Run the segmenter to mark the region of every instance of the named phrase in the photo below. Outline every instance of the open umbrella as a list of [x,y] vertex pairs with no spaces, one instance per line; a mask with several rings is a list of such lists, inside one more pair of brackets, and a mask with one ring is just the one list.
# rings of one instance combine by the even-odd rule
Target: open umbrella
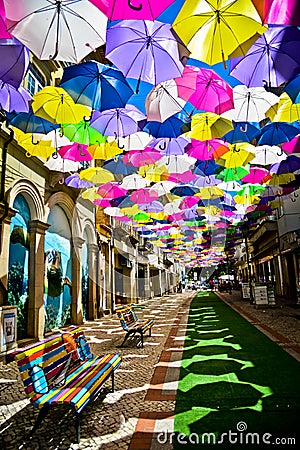
[[173,80],[167,80],[155,86],[149,93],[146,98],[145,105],[146,109],[146,113],[148,121],[155,121],[162,122],[173,115],[181,111],[186,103],[187,102],[178,96],[178,90],[176,82]]
[[265,24],[287,25],[300,26],[300,13],[299,4],[298,0],[252,0],[260,15],[260,16]]
[[[162,158],[162,157],[161,153],[155,150],[148,151],[144,150],[142,151],[134,150],[136,151],[131,151],[129,155],[129,160],[128,162],[135,167],[141,167],[147,165],[154,164]],[[126,156],[128,155],[127,153]],[[124,161],[124,156],[123,159]]]
[[149,182],[144,178],[137,174],[132,174],[124,177],[122,182],[120,186],[125,189],[130,190],[134,190],[146,187]]
[[122,151],[117,144],[118,143],[114,141],[109,143],[107,142],[98,142],[100,143],[93,144],[88,147],[88,151],[94,159],[108,160],[113,157],[118,155],[123,152]]
[[100,111],[115,108],[125,107],[128,99],[132,96],[133,91],[124,76],[122,72],[117,69],[100,63],[96,61],[88,61],[80,64],[69,66],[64,68],[63,76],[59,86],[66,90],[76,103],[80,103],[89,106]]
[[282,122],[271,122],[261,128],[260,134],[257,137],[257,143],[260,145],[276,145],[284,143],[290,141],[294,137],[300,132],[299,126],[296,126],[297,123],[293,124]]
[[147,122],[144,127],[143,130],[147,132],[153,136],[157,138],[176,138],[182,134],[182,129],[184,122],[179,118],[175,114],[162,122],[152,121]]
[[123,161],[122,160],[122,155],[118,155],[114,158],[108,160],[104,162],[103,168],[113,173],[113,174],[122,175],[128,175],[137,172],[137,168],[133,167],[134,166],[125,165]]
[[119,147],[122,151],[127,152],[133,150],[141,150],[145,148],[152,141],[153,137],[147,133],[142,131],[137,132],[124,137],[119,137],[118,136],[117,141],[115,139],[117,138],[108,137],[108,142],[110,142],[114,139],[113,143],[114,142],[117,142]]
[[[233,88],[234,109],[227,111],[222,115],[225,117],[231,119],[237,122],[259,122],[266,118],[265,113],[277,103],[279,99],[275,94],[268,92],[263,87],[253,87],[249,88],[244,85],[238,85]],[[245,126],[245,131],[247,130],[247,126]]]
[[145,119],[144,114],[132,105],[129,105],[125,108],[116,108],[107,110],[102,112],[96,111],[93,112],[91,122],[89,124],[103,135],[107,136],[124,137],[136,133],[139,129],[138,121]]
[[173,28],[191,52],[190,57],[207,63],[212,65],[223,61],[223,65],[233,52],[237,52],[241,55],[245,54],[251,44],[248,42],[249,46],[245,48],[245,42],[251,38],[256,39],[258,34],[261,34],[267,29],[262,26],[260,17],[251,0],[201,0],[196,2],[193,0],[186,0],[173,24]]
[[85,118],[76,124],[69,123],[63,124],[61,129],[61,133],[65,136],[72,142],[76,142],[90,146],[90,145],[97,144],[99,145],[107,141],[107,137],[102,136],[99,132],[90,126],[90,120]]
[[274,122],[295,122],[299,120],[300,120],[300,103],[293,103],[289,96],[285,93],[283,93],[280,97],[280,98],[277,111],[273,119]]
[[90,113],[89,109],[85,106],[77,104],[74,101],[63,88],[51,86],[47,86],[34,94],[33,99],[32,108],[35,114],[48,120],[49,120],[49,116],[53,122],[62,124],[67,123],[79,123],[84,117],[88,117]]
[[54,156],[50,157],[46,163],[44,163],[44,166],[48,168],[49,170],[54,171],[65,173],[70,172],[77,172],[80,167],[80,163],[78,162],[72,161],[65,159],[62,158],[59,154],[55,153]]
[[188,137],[196,139],[200,141],[204,141],[209,140],[215,138],[221,137],[228,132],[234,128],[231,121],[218,115],[214,113],[208,112],[204,113],[198,113],[192,116],[191,129],[187,134]]
[[130,194],[130,200],[137,204],[148,204],[158,199],[158,194],[148,188],[141,188],[136,190]]
[[148,144],[148,149],[156,149],[164,156],[179,155],[183,155],[187,146],[190,142],[190,139],[182,135],[181,135],[176,138],[155,138],[152,142]]
[[128,78],[138,79],[137,88],[138,93],[140,80],[156,85],[163,81],[181,76],[184,67],[180,59],[177,39],[171,31],[171,25],[157,21],[139,20],[124,20],[107,29],[106,57],[114,63],[124,74]]
[[251,164],[256,165],[260,165],[267,166],[281,161],[285,159],[286,159],[286,155],[282,152],[281,148],[277,146],[262,145],[254,148],[255,157],[251,160]]
[[241,180],[245,183],[250,183],[255,184],[262,183],[263,178],[267,177],[268,176],[270,172],[266,169],[260,167],[252,166],[251,165],[249,174],[242,178]]
[[4,7],[3,0],[0,0],[0,38],[3,39],[10,38],[12,37],[11,34],[7,32],[6,17],[6,15]]
[[114,181],[114,175],[110,172],[100,167],[91,167],[81,171],[79,174],[80,179],[85,179],[83,180],[89,181],[96,184],[102,184],[106,183],[110,181]]
[[26,133],[37,133],[46,134],[50,132],[59,127],[59,125],[51,122],[43,118],[36,116],[33,111],[31,107],[30,107],[28,112],[20,112],[10,119],[7,119],[7,122],[11,125],[21,130]]
[[300,153],[300,134],[298,134],[298,135],[288,142],[284,142],[282,145],[282,150],[289,153]]
[[28,69],[30,60],[29,51],[24,45],[15,38],[3,39],[3,37],[0,41],[0,58],[1,62],[0,69],[0,80],[13,86],[17,89],[21,84]]
[[93,186],[93,183],[88,182],[84,180],[81,180],[78,174],[78,172],[67,177],[64,181],[67,186],[79,189],[86,189]]
[[233,108],[233,93],[232,89],[225,80],[222,79],[217,73],[210,69],[198,68],[196,80],[196,88],[195,90],[188,100],[197,110],[209,111],[220,115],[221,114],[226,111]]
[[16,139],[19,145],[23,147],[27,151],[26,156],[31,157],[29,156],[34,156],[41,157],[46,159],[54,153],[55,153],[56,149],[51,146],[51,141],[45,135],[41,135],[37,134],[33,135],[32,133],[24,133],[20,130],[16,128],[13,128],[14,132],[14,136]]
[[165,166],[167,169],[169,173],[177,173],[177,174],[186,172],[188,170],[195,164],[196,160],[196,159],[191,157],[187,155],[183,155],[175,156],[177,155],[173,156],[164,156],[158,161],[157,165],[160,166]]
[[4,111],[11,112],[15,111],[18,112],[29,112],[29,103],[32,99],[31,95],[27,91],[22,85],[17,88],[7,83],[1,83],[0,79],[0,106]]
[[115,182],[107,182],[109,183],[102,184],[97,190],[98,195],[105,199],[110,200],[126,195],[127,191],[127,190],[121,187],[120,187],[119,183]]
[[232,121],[234,129],[230,131],[223,136],[223,140],[231,143],[244,142],[250,142],[257,137],[260,133],[260,128],[259,123],[249,122],[238,122]]
[[295,103],[300,103],[300,73],[299,73],[294,77],[285,85],[284,90],[288,95],[294,104]]
[[84,161],[90,161],[93,159],[92,156],[87,149],[87,145],[83,144],[75,143],[71,143],[70,145],[62,146],[58,151],[59,154],[62,158],[77,162]]
[[222,140],[217,138],[203,141],[201,141],[194,139],[193,138],[191,144],[188,145],[186,149],[188,155],[202,161],[214,159],[214,152],[218,149],[218,155],[228,152],[228,144]]
[[29,2],[26,0],[4,0],[8,31],[16,37],[22,42],[40,59],[54,59],[73,62],[79,62],[93,50],[105,43],[105,34],[107,22],[107,18],[100,10],[87,0],[76,1],[72,0],[60,0],[56,1],[48,0],[33,0]]
[[300,71],[300,55],[294,50],[300,45],[300,30],[295,27],[278,26],[271,27],[262,34],[251,47],[243,58],[235,58],[230,60],[230,74],[249,87],[262,86],[268,87],[273,86],[277,87],[295,76]]

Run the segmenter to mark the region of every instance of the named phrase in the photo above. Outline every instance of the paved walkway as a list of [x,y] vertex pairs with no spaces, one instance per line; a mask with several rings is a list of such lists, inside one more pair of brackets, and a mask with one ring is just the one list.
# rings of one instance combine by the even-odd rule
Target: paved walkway
[[[38,412],[25,397],[21,380],[15,363],[6,366],[0,363],[0,448],[7,450],[26,449],[30,450],[99,449],[148,450],[171,449],[172,445],[158,442],[159,432],[166,430],[172,433],[176,391],[190,302],[194,295],[194,291],[185,293],[167,296],[146,301],[138,311],[139,317],[154,318],[155,324],[152,330],[152,336],[145,338],[144,349],[138,348],[132,342],[121,349],[117,348],[124,338],[124,333],[115,317],[105,317],[100,320],[85,323],[84,328],[94,354],[100,354],[109,351],[122,352],[123,361],[115,376],[115,391],[92,403],[82,412],[81,441],[79,445],[73,443],[75,436],[74,420],[72,414],[62,408],[53,408],[52,413],[48,415],[30,442],[25,437],[33,425]],[[267,335],[280,344],[277,333],[272,334],[272,329],[267,329]],[[259,327],[262,323],[256,318],[252,325]],[[223,299],[230,302],[234,296],[229,298],[223,295]],[[296,347],[293,356],[300,357]],[[247,316],[247,312],[241,310],[242,315]]]

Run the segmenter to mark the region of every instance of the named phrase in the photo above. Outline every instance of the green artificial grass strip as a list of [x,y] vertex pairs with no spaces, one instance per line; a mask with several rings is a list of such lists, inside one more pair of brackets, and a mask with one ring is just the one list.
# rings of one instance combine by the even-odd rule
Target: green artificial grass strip
[[[221,448],[234,447],[222,433],[235,432],[241,445],[245,443],[243,440],[248,432],[248,439],[260,439],[259,448],[263,448],[262,441],[264,433],[270,433],[270,439],[296,437],[299,428],[300,396],[300,363],[282,349],[226,304],[213,292],[205,291],[197,294],[191,302],[187,327],[176,400],[174,427],[176,435],[173,439],[174,448],[197,448],[195,443],[190,441],[187,435],[194,439],[198,437],[197,444],[202,444],[202,438],[207,440],[205,433],[212,433],[216,440],[222,440]],[[187,442],[178,442],[178,433],[183,433]],[[240,430],[240,425],[247,428]],[[256,437],[250,433],[258,433]],[[255,448],[253,444],[250,448]]]

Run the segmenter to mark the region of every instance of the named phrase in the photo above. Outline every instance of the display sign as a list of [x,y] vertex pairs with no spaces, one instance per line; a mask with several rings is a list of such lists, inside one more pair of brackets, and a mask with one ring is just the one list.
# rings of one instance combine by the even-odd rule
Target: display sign
[[251,295],[250,297],[250,284],[248,283],[242,283],[242,295],[243,299],[250,299]]
[[265,285],[257,285],[257,283],[254,287],[254,303],[257,305],[267,305],[268,303],[268,295],[267,286]]

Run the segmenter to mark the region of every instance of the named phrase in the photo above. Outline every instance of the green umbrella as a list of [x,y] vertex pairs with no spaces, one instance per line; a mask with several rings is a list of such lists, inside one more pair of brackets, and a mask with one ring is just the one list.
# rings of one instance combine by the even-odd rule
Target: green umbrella
[[89,146],[95,144],[100,144],[106,142],[107,138],[101,134],[96,130],[89,125],[89,120],[84,119],[77,124],[65,124],[61,126],[61,131],[71,142],[75,142],[88,145]]
[[219,172],[216,176],[217,179],[220,179],[226,182],[239,180],[248,175],[250,171],[249,166],[248,164],[246,167],[226,168]]

